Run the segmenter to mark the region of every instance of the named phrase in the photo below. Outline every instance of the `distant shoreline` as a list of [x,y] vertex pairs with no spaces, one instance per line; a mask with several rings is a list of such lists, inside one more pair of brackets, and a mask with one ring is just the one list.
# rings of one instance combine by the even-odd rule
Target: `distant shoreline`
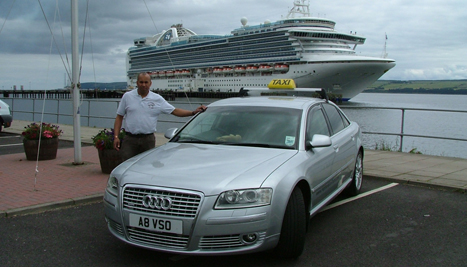
[[392,93],[415,94],[438,94],[461,95],[467,95],[467,80],[463,80],[414,80],[410,81],[390,80],[378,80],[367,89],[361,93]]
[[460,89],[454,90],[456,89],[418,89],[408,88],[404,88],[402,89],[367,89],[362,92],[363,93],[388,93],[409,94],[438,94],[457,95],[467,95],[467,89]]

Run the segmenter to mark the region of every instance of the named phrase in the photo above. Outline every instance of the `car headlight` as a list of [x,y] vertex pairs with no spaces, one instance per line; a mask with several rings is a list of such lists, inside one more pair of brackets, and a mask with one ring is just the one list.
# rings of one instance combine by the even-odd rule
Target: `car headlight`
[[110,179],[109,177],[106,189],[108,192],[116,197],[118,196],[118,181],[116,177],[114,176],[110,176]]
[[216,209],[224,209],[245,208],[261,206],[270,205],[272,197],[272,188],[258,188],[256,189],[246,189],[232,190],[226,191],[220,194],[218,198],[214,207]]

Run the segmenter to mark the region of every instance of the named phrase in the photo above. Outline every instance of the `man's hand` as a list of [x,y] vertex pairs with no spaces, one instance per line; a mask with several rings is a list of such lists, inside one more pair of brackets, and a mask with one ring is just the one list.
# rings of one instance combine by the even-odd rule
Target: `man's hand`
[[198,114],[196,113],[204,112],[207,108],[206,106],[202,105],[200,106],[194,111],[193,110],[193,115]]
[[117,136],[116,138],[115,136],[113,144],[114,145],[114,149],[118,151],[119,151],[120,147],[120,140]]

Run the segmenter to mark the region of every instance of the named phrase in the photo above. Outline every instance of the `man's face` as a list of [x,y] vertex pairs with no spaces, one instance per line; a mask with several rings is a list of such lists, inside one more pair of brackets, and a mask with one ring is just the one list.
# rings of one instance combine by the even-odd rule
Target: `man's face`
[[137,87],[142,90],[149,90],[150,87],[152,83],[149,75],[140,75],[138,78],[137,83]]

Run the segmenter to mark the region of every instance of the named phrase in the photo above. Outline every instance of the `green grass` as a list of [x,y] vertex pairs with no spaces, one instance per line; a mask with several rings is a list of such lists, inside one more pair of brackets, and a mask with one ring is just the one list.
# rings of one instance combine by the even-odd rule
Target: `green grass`
[[[375,148],[373,149],[377,150],[386,151],[399,152],[399,145],[397,140],[396,139],[396,143],[393,145],[383,140],[379,141],[380,142],[375,143]],[[422,152],[418,151],[418,149],[417,148],[413,148],[407,153],[414,154],[422,154]]]

